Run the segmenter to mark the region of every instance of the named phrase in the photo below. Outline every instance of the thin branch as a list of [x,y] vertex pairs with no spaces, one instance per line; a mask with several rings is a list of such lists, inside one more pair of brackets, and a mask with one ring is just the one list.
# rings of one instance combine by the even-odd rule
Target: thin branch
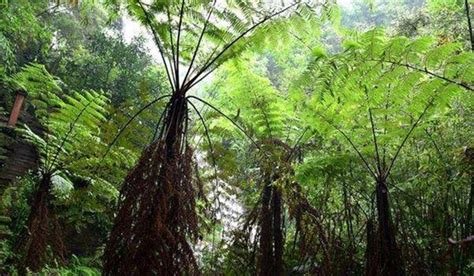
[[298,36],[291,31],[287,32],[299,41],[298,42],[308,49],[310,51],[314,50],[306,44],[303,40],[303,39]]
[[375,128],[375,124],[374,122],[372,113],[371,108],[368,109],[369,115],[373,139],[376,156],[377,166],[378,172],[380,176],[382,173],[382,166],[379,151],[376,135]]
[[448,162],[444,156],[435,140],[430,132],[426,129],[425,128],[425,132],[429,138],[435,148],[437,153],[438,153],[440,159],[444,164],[446,170],[447,172],[450,168],[448,164]]
[[176,84],[172,81],[168,66],[164,55],[165,55],[164,49],[162,44],[157,33],[153,26],[152,22],[148,13],[141,2],[142,1],[137,1],[137,2],[140,6],[145,16],[146,21],[148,26],[151,30],[156,44],[159,49],[160,55],[165,68],[168,79],[172,88],[176,88]]
[[288,162],[291,158],[295,151],[297,147],[301,141],[303,137],[309,128],[310,127],[306,127],[302,134],[300,136],[295,144],[291,150],[289,155],[288,156],[286,161]]
[[211,16],[214,10],[215,6],[217,0],[214,0],[211,8],[208,13],[205,23],[203,27],[195,49],[189,66],[185,76],[184,79],[183,83],[186,83],[188,77],[192,70],[193,65],[194,63],[201,44],[203,38],[205,33]]
[[283,13],[298,4],[299,4],[299,1],[297,1],[292,4],[272,14],[265,17],[252,26],[235,38],[230,42],[226,45],[224,47],[217,55],[206,64],[203,67],[189,82],[188,81],[190,87],[194,81],[195,81],[206,71],[229,49],[239,41],[246,35],[252,31],[256,28],[263,24],[267,21]]
[[[133,115],[124,125],[119,131],[112,141],[108,146],[108,147],[102,158],[102,161],[105,157],[110,151],[113,145],[114,145],[121,135],[134,119],[138,116],[144,111],[150,107],[154,104],[163,99],[169,97],[171,97],[171,95],[166,95],[159,97],[144,106]],[[163,111],[166,112],[166,111],[167,110]]]
[[[196,107],[192,102],[188,100],[187,102],[189,103],[196,112],[204,128],[205,132],[205,134],[207,138],[211,152],[211,157],[213,164],[215,176],[216,184],[215,186],[217,187],[218,186],[217,171],[217,163],[216,161],[214,148],[210,137],[208,128],[206,124],[205,123],[204,119]],[[215,196],[216,192],[214,195]]]
[[[162,121],[171,103],[171,101],[169,101],[166,105],[163,111],[160,115],[159,119],[156,125],[154,133],[152,137],[152,141],[149,142],[151,143],[156,140],[158,136],[157,137],[159,126],[161,125],[161,121]],[[160,135],[161,137],[161,134]]]
[[168,29],[171,46],[171,51],[172,55],[171,58],[168,56],[169,63],[171,68],[170,68],[173,76],[173,80],[174,80],[176,84],[177,81],[174,66],[174,62],[176,58],[176,56],[173,38],[172,21],[168,5],[166,5],[166,9],[168,22]]
[[[191,85],[188,81],[185,86],[186,91],[187,90],[191,90],[190,89],[199,83],[214,71],[214,70],[218,68],[216,66],[201,76],[198,80],[194,81]],[[203,65],[207,64],[214,56],[214,55],[217,51],[219,48],[220,44],[218,44],[212,51],[207,58]],[[198,66],[196,66],[196,68],[193,68],[191,73],[189,74],[193,74],[198,68]]]
[[319,113],[317,113],[322,119],[334,128],[345,137],[345,139],[349,142],[352,147],[356,152],[365,165],[367,169],[376,180],[377,178],[377,176],[371,168],[369,164],[355,145],[350,138],[346,135],[344,131],[343,131],[338,127],[336,126],[326,118],[325,117],[325,116]]
[[176,60],[175,64],[176,84],[176,89],[179,90],[180,88],[179,73],[179,69],[180,49],[180,40],[182,28],[182,23],[184,15],[184,8],[185,0],[182,0],[181,5],[179,18],[178,29],[177,39],[176,46]]
[[239,125],[232,119],[227,115],[215,107],[213,105],[202,99],[192,95],[187,97],[188,98],[192,98],[197,100],[205,104],[217,112],[228,120],[242,132],[256,147],[258,149],[260,149],[259,145],[255,142],[251,136]]
[[59,8],[59,3],[57,3],[57,4],[48,8],[47,8],[44,10],[40,12],[35,15],[37,17],[39,17],[47,13],[52,12],[56,12],[57,8]]
[[203,80],[209,75],[217,69],[217,67],[215,67],[209,70],[200,77],[200,78],[193,82],[188,82],[186,86],[186,90],[189,90],[193,87],[198,84]]
[[402,142],[397,149],[396,153],[393,158],[388,168],[385,172],[383,176],[385,180],[389,175],[394,164],[401,150],[407,141],[411,134],[417,126],[426,113],[429,108],[433,104],[434,100],[434,98],[432,98],[432,99],[426,106],[423,111],[412,126],[407,134],[404,138]]
[[[369,120],[371,125],[371,129],[374,146],[375,154],[376,166],[377,172],[378,170],[378,175],[382,175],[382,166],[384,166],[381,162],[378,145],[376,134],[375,125],[372,112],[372,110],[368,105]],[[364,90],[367,104],[369,104],[369,90],[365,84],[364,86]]]
[[419,68],[410,64],[393,61],[382,60],[374,59],[370,59],[367,61],[372,61],[384,63],[389,63],[389,64],[401,66],[409,68],[413,70],[427,74],[434,77],[445,81],[462,87],[466,89],[467,90],[474,92],[474,87],[472,87],[467,84],[453,80],[432,72],[425,68]]
[[474,51],[474,36],[471,22],[470,13],[470,6],[468,2],[470,1],[466,0],[465,1],[465,9],[467,18],[469,34],[471,46],[471,51]]

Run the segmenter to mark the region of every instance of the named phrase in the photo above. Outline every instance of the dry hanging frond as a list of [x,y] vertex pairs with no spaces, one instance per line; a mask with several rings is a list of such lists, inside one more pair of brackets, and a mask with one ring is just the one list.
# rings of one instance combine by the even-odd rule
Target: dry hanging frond
[[174,143],[174,157],[168,158],[164,153],[169,152],[164,140],[158,140],[149,146],[144,152],[137,165],[126,178],[121,195],[123,199],[105,252],[104,275],[148,275],[152,274],[165,275],[175,275],[189,273],[194,274],[198,273],[197,266],[192,249],[188,243],[187,238],[195,239],[197,237],[198,223],[195,211],[195,198],[198,190],[192,177],[192,150],[187,146],[182,154],[178,143]]
[[320,274],[327,275],[331,275],[332,260],[329,247],[328,236],[322,225],[322,220],[321,215],[317,209],[311,205],[307,198],[302,194],[301,187],[297,182],[289,183],[287,196],[290,218],[295,221],[300,253],[302,257],[311,256],[316,256],[321,249],[323,258],[322,267],[318,268]]

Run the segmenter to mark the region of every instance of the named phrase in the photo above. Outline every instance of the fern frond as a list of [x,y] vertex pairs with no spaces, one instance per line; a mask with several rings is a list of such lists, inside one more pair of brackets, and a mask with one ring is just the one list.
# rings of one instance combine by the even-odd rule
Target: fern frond
[[461,53],[459,44],[449,44],[438,46],[432,44],[432,39],[426,38],[410,41],[405,37],[388,38],[378,29],[359,36],[355,45],[344,52],[330,57],[322,57],[310,64],[307,71],[311,76],[303,76],[309,86],[303,89],[310,89],[313,98],[311,106],[314,113],[315,124],[320,132],[332,137],[331,127],[340,132],[344,132],[350,146],[359,150],[366,160],[375,159],[374,138],[378,141],[378,146],[384,150],[384,158],[396,158],[400,150],[400,145],[406,142],[407,136],[416,135],[417,131],[413,127],[421,126],[432,117],[445,112],[453,96],[464,91],[474,91],[472,76],[465,69],[472,67],[473,59],[472,53]]

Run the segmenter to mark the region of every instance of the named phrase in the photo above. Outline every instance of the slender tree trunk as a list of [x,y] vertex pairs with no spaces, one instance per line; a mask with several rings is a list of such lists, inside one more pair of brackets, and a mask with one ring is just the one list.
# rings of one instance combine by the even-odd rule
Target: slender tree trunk
[[283,241],[282,220],[282,213],[281,192],[278,187],[272,185],[268,177],[264,177],[267,179],[263,190],[259,221],[260,227],[260,231],[259,250],[257,266],[258,275],[263,276],[280,276],[284,275],[283,249],[284,247]]
[[348,260],[349,262],[346,268],[348,272],[353,271],[354,263],[354,253],[355,249],[354,242],[354,236],[353,231],[351,205],[347,190],[347,182],[343,180],[342,191],[343,189],[343,198],[345,219],[347,231],[347,235],[349,244],[349,251],[351,252],[345,252],[348,256]]
[[274,261],[273,256],[273,232],[272,213],[270,207],[271,196],[272,190],[271,186],[270,181],[266,181],[262,196],[262,201],[260,215],[260,232],[258,264],[257,270],[259,276],[272,276],[273,274]]
[[469,35],[471,47],[471,50],[474,51],[474,37],[471,20],[470,13],[470,7],[469,0],[465,0],[465,10],[467,19]]
[[466,163],[469,176],[471,183],[469,194],[469,200],[467,205],[466,216],[465,230],[463,236],[463,238],[474,234],[474,220],[473,216],[474,208],[474,156],[474,150],[471,148],[467,149],[465,153],[466,157]]
[[273,227],[274,249],[274,274],[272,275],[280,276],[284,275],[283,250],[284,244],[283,244],[282,221],[281,193],[277,187],[273,186],[272,202],[273,220]]
[[474,206],[474,175],[471,175],[471,181],[469,197],[468,206],[466,214],[466,218],[465,229],[463,236],[463,238],[474,234],[474,222],[473,218]]
[[378,238],[380,259],[379,266],[379,272],[385,275],[404,275],[404,268],[401,256],[401,253],[397,245],[391,217],[388,195],[388,189],[385,180],[378,180],[376,190],[376,204],[378,219]]
[[378,253],[377,246],[377,237],[375,228],[373,218],[369,218],[367,222],[366,231],[367,231],[366,252],[366,275],[369,276],[373,276],[377,275],[378,259],[380,257]]
[[[471,173],[470,175],[471,181],[468,204],[466,212],[465,222],[462,237],[460,238],[464,239],[470,236],[474,235],[474,221],[473,217],[474,201],[474,175]],[[462,247],[461,245],[461,261],[460,265],[461,267],[461,276],[463,272],[465,265],[468,261],[474,257],[474,246],[468,246]],[[470,171],[472,173],[472,167]]]
[[52,252],[58,263],[63,265],[64,261],[64,246],[62,242],[60,227],[55,214],[50,205],[51,174],[44,174],[41,179],[36,191],[33,196],[33,200],[31,206],[31,210],[28,218],[27,225],[28,232],[22,235],[22,239],[19,243],[18,250],[24,251],[24,255],[21,266],[23,270],[27,268],[35,272],[40,271],[44,266],[48,260],[48,245],[51,246]]

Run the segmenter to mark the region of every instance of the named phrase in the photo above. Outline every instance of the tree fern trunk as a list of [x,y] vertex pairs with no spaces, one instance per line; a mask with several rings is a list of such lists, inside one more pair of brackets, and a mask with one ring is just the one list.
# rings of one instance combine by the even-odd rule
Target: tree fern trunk
[[178,93],[171,100],[170,107],[167,112],[161,138],[151,144],[143,153],[137,164],[126,178],[121,193],[121,200],[118,213],[104,255],[104,275],[167,275],[198,274],[197,266],[188,239],[197,237],[198,226],[195,208],[196,187],[192,174],[192,152],[190,148],[183,145],[185,115],[187,111],[184,96]]
[[380,258],[379,267],[379,272],[385,275],[404,275],[404,267],[402,261],[401,254],[396,242],[395,233],[393,227],[388,197],[388,189],[385,181],[378,181],[376,189],[376,204],[378,219],[378,236]]
[[[463,237],[466,237],[470,235],[474,234],[474,223],[473,219],[474,201],[474,181],[471,181],[469,197],[467,210],[466,213],[466,222],[465,224]],[[474,180],[474,176],[470,176],[473,177]]]
[[48,246],[51,246],[56,261],[60,264],[64,264],[64,246],[62,242],[60,227],[53,209],[50,205],[51,174],[44,174],[40,181],[37,189],[33,196],[33,200],[31,206],[31,210],[28,218],[27,225],[28,233],[23,234],[22,240],[19,244],[19,250],[25,253],[21,265],[22,270],[28,268],[34,272],[40,271],[44,266],[48,259]]
[[272,275],[280,276],[284,275],[283,250],[284,244],[283,244],[282,221],[281,193],[277,187],[273,186],[272,202],[273,224],[274,253],[274,274]]
[[269,276],[273,275],[274,260],[273,259],[273,233],[272,214],[270,206],[271,198],[271,193],[272,189],[270,185],[270,181],[266,181],[262,196],[262,199],[260,215],[260,239],[258,261],[257,266],[258,275],[263,276]]
[[284,275],[283,249],[282,216],[281,193],[277,187],[271,185],[267,179],[263,192],[260,213],[260,231],[259,250],[257,266],[258,275],[264,276],[268,275],[275,276]]
[[367,238],[366,245],[366,275],[369,276],[373,276],[377,275],[378,258],[380,257],[378,253],[377,246],[377,238],[374,223],[373,218],[369,218],[367,222],[366,231],[367,231],[366,238]]

